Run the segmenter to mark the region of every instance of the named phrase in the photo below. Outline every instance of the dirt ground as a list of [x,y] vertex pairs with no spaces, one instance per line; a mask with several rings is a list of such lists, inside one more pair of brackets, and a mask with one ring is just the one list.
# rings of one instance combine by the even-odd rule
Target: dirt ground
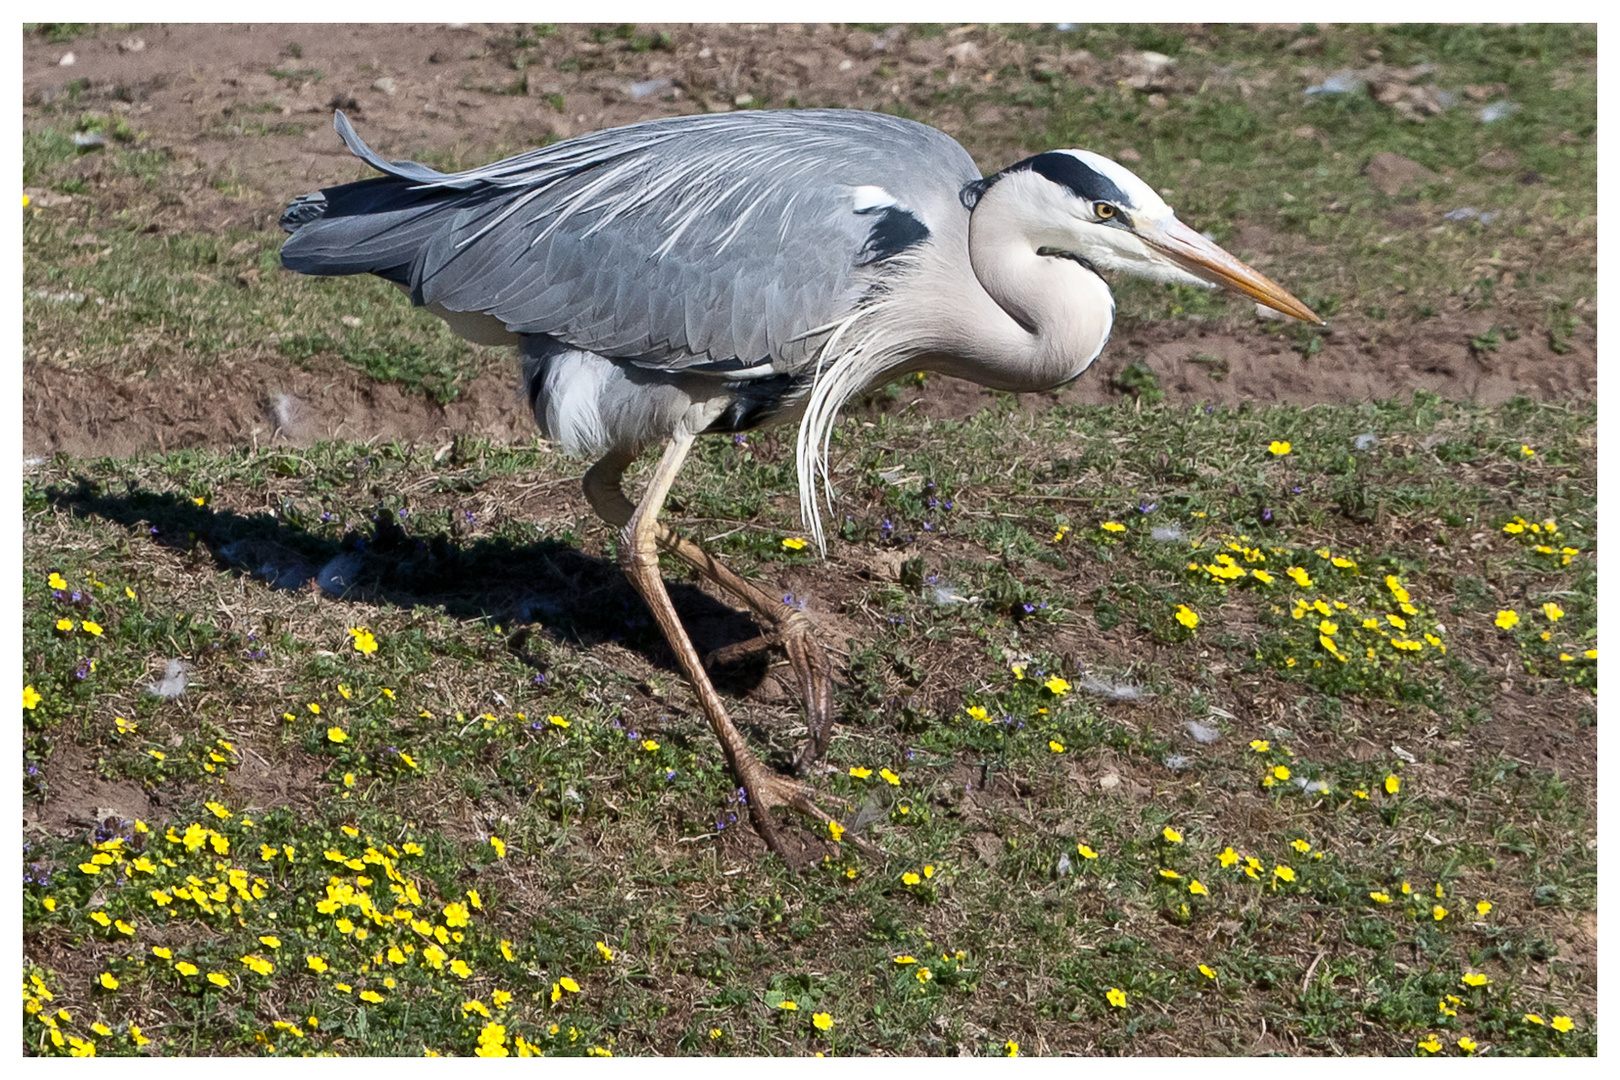
[[[469,26],[178,26],[100,32],[60,45],[25,34],[22,73],[25,127],[53,122],[41,111],[80,79],[83,108],[125,115],[147,142],[173,154],[175,183],[156,195],[131,183],[128,204],[158,232],[272,230],[284,204],[301,193],[365,174],[331,129],[331,111],[341,106],[369,142],[388,158],[443,152],[469,162],[582,132],[670,114],[730,108],[744,95],[867,108],[897,103],[941,66],[964,78],[1031,59],[1031,46],[991,37],[960,57],[946,52],[965,36],[931,39],[826,26],[678,26],[637,28],[674,35],[674,47],[633,51],[592,42],[584,28],[568,26],[526,48],[527,68],[512,68],[514,30]],[[123,380],[47,367],[27,348],[24,365],[25,454],[126,455],[144,450],[382,436],[427,441],[469,432],[526,440],[534,432],[515,390],[515,373],[486,375],[447,407],[343,371],[305,372],[269,347],[237,350],[197,383],[145,378]],[[1460,300],[1420,323],[1394,326],[1345,315],[1309,360],[1255,326],[1238,322],[1123,324],[1091,373],[1062,391],[1027,403],[1118,401],[1110,377],[1129,363],[1147,363],[1172,401],[1353,402],[1425,391],[1492,404],[1519,394],[1554,400],[1588,399],[1596,394],[1595,318],[1587,318],[1560,355],[1535,327],[1486,356],[1467,344],[1491,326],[1490,312],[1467,311]],[[960,416],[984,403],[984,390],[938,378],[900,403],[930,416]],[[996,137],[976,134],[967,147],[988,170],[1045,147],[995,145]],[[1106,61],[1043,57],[1079,78],[1110,86],[1122,76]],[[950,106],[929,115],[945,131],[962,135],[961,110]],[[973,115],[973,132],[995,131],[991,106]],[[1239,235],[1238,247],[1265,251],[1270,238]]]

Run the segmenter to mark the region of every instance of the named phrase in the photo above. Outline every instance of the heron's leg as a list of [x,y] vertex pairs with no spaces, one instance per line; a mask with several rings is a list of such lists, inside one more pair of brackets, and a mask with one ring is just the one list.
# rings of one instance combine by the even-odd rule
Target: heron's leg
[[[801,775],[824,754],[830,739],[834,714],[831,671],[824,651],[816,640],[808,616],[789,607],[734,572],[698,545],[659,522],[655,534],[658,545],[680,557],[705,577],[743,602],[763,626],[768,626],[783,647],[794,670],[805,704],[809,736],[795,756],[794,767]],[[583,485],[588,500],[603,519],[623,528],[636,510],[622,491],[621,479],[635,455],[615,451],[597,462],[587,473]]]
[[[815,791],[808,784],[776,774],[755,756],[728,715],[674,609],[661,578],[657,560],[659,537],[657,516],[695,437],[681,433],[670,440],[639,502],[621,528],[620,562],[629,580],[648,605],[693,688],[723,750],[731,770],[745,788],[753,824],[770,847],[787,859],[770,812],[776,806],[789,806],[824,825],[833,825],[833,819],[814,802]],[[843,830],[831,827],[833,835]],[[587,491],[592,487],[588,474]],[[869,846],[853,837],[863,847]]]

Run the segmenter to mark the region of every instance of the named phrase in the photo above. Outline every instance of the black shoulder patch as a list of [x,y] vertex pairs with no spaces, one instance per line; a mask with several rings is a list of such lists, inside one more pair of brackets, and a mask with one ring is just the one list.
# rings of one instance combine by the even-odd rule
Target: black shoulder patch
[[1093,169],[1071,154],[1060,152],[1048,152],[1023,160],[1004,171],[1030,170],[1068,189],[1076,196],[1087,201],[1105,201],[1128,210],[1138,209],[1125,193],[1109,178]]
[[857,213],[878,215],[871,227],[865,244],[857,261],[857,265],[867,265],[885,260],[928,240],[931,235],[930,231],[922,221],[909,211],[893,205],[861,211]]

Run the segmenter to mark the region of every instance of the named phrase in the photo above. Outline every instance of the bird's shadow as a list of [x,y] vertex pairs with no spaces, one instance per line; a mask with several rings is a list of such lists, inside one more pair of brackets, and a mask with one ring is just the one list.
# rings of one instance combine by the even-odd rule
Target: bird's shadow
[[[416,535],[389,510],[380,508],[365,528],[352,529],[339,540],[289,506],[282,515],[238,513],[197,504],[181,495],[133,487],[116,492],[80,475],[73,486],[55,486],[42,492],[48,503],[80,517],[94,517],[149,534],[152,542],[252,580],[270,590],[319,588],[338,603],[347,600],[404,608],[433,607],[459,619],[488,618],[512,632],[508,639],[513,654],[543,674],[549,665],[547,641],[587,649],[610,641],[640,653],[655,667],[680,674],[679,665],[646,606],[615,565],[553,538],[522,546],[501,538],[460,538],[442,533]],[[700,656],[757,637],[761,631],[749,615],[723,604],[691,584],[666,582],[670,597]],[[716,688],[726,695],[745,696],[758,688],[768,672],[768,654],[760,650],[732,663],[711,665],[710,674]]]

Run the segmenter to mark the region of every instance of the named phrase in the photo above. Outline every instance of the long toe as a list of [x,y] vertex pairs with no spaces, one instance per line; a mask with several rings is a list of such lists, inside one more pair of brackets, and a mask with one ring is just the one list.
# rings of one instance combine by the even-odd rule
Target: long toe
[[782,643],[796,675],[805,704],[808,737],[795,756],[794,771],[802,777],[825,755],[831,737],[834,715],[831,671],[824,650],[811,634],[807,623],[793,622],[783,629]]
[[879,859],[886,857],[882,850],[839,823],[818,804],[818,798],[827,797],[807,783],[762,768],[743,782],[748,795],[751,818],[757,830],[770,848],[797,868],[796,857],[783,843],[779,822],[770,813],[776,807],[787,807],[815,822],[818,834],[824,835],[836,842],[851,843],[867,857]]

